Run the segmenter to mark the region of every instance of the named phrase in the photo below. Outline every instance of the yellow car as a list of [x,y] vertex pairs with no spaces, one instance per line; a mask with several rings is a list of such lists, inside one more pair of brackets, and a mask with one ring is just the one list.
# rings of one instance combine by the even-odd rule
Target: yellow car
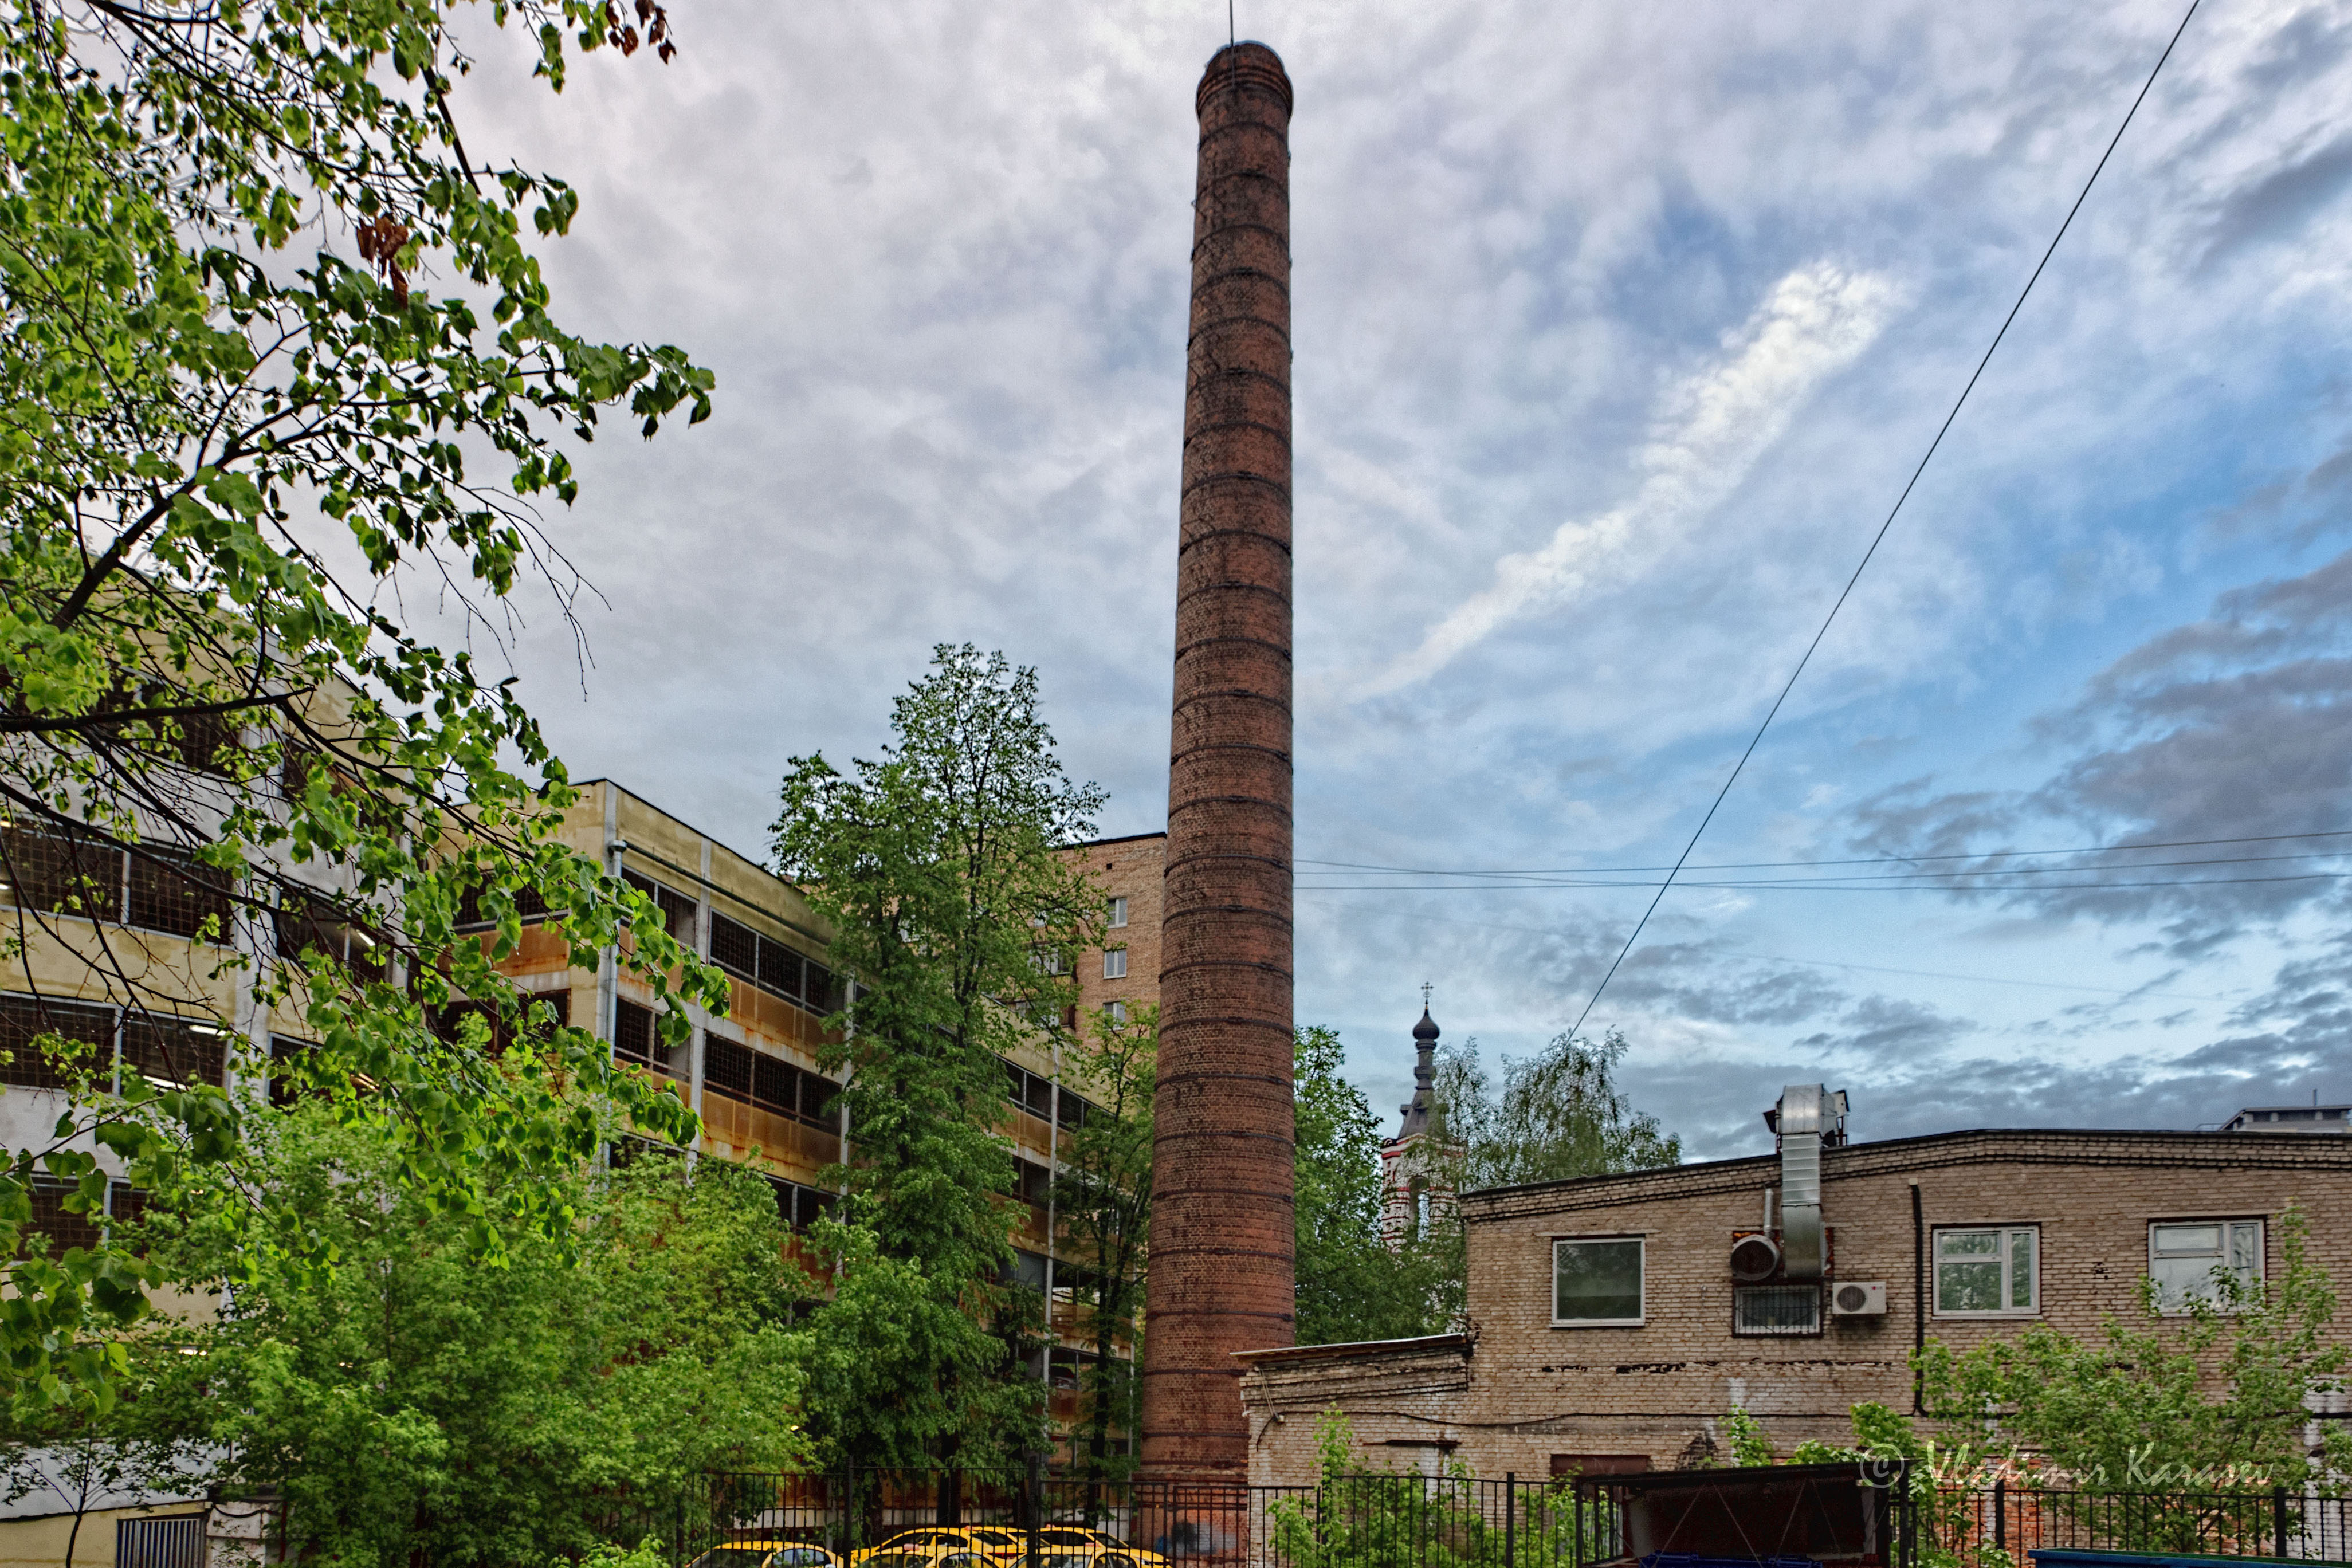
[[842,1559],[827,1548],[808,1542],[771,1539],[748,1539],[722,1543],[694,1559],[688,1568],[842,1568]]
[[1020,1568],[1175,1568],[1169,1559],[1157,1552],[1129,1544],[1107,1532],[1073,1525],[1045,1525],[1038,1531],[1038,1551],[1034,1560],[1024,1560]]
[[874,1545],[850,1553],[850,1568],[1000,1568],[1015,1561],[1026,1542],[1020,1531],[998,1526],[913,1529],[900,1531]]

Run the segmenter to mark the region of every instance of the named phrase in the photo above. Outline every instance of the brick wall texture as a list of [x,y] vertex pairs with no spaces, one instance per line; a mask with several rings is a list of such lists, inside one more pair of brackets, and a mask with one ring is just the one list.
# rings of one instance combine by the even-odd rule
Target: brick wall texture
[[1276,54],[1254,42],[1222,49],[1209,63],[1196,95],[1200,137],[1180,536],[1171,771],[1160,979],[1161,1014],[1140,1453],[1147,1474],[1243,1479],[1249,1450],[1233,1351],[1288,1344],[1293,1335],[1291,489],[1287,134],[1292,89]]
[[1084,952],[1077,960],[1081,1013],[1086,1016],[1116,1001],[1132,1009],[1159,1003],[1162,956],[1162,901],[1167,844],[1166,834],[1150,834],[1089,842],[1065,852],[1096,880],[1107,896],[1126,898],[1128,925],[1105,931],[1104,947],[1126,950],[1126,976],[1106,978],[1103,951]]
[[[2078,1337],[2096,1333],[2104,1315],[2133,1312],[2154,1220],[2263,1218],[2267,1273],[2281,1267],[2278,1217],[2293,1203],[2309,1217],[2312,1255],[2341,1286],[2352,1282],[2352,1140],[2290,1134],[2021,1132],[1955,1134],[1824,1151],[1822,1209],[1832,1236],[1832,1281],[1885,1281],[1888,1311],[1883,1317],[1825,1318],[1818,1337],[1756,1338],[1734,1335],[1728,1253],[1735,1235],[1759,1227],[1765,1190],[1779,1184],[1779,1163],[1770,1156],[1467,1195],[1469,1343],[1450,1347],[1412,1343],[1339,1362],[1254,1358],[1244,1387],[1253,1427],[1252,1474],[1261,1484],[1310,1479],[1314,1416],[1334,1404],[1349,1414],[1370,1466],[1389,1469],[1400,1448],[1441,1448],[1484,1476],[1545,1477],[1555,1456],[1637,1456],[1667,1469],[1715,1438],[1721,1416],[1736,1403],[1757,1416],[1781,1453],[1804,1437],[1847,1437],[1851,1405],[1868,1399],[1909,1411],[1914,1395],[1907,1359],[1918,1330],[1912,1191],[1916,1183],[1931,1281],[1933,1233],[1939,1228],[2027,1224],[2039,1228],[2040,1307],[2029,1315],[1987,1319],[1937,1316],[1930,1286],[1924,1333],[1961,1350],[2040,1322]],[[1639,1327],[1554,1328],[1551,1322],[1552,1245],[1557,1238],[1639,1236],[1644,1241],[1643,1321]],[[2339,1306],[2336,1337],[2352,1337],[2352,1315]]]

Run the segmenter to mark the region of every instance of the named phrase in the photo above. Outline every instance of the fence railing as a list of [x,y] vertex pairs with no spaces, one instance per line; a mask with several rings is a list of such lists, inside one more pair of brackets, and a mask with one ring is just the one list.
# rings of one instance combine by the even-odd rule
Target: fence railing
[[[1362,1474],[1316,1486],[1268,1487],[1104,1480],[1040,1471],[845,1469],[824,1474],[719,1474],[658,1494],[615,1495],[599,1500],[591,1522],[594,1535],[627,1546],[651,1538],[678,1568],[729,1542],[803,1542],[825,1546],[844,1559],[911,1530],[958,1530],[972,1542],[976,1561],[950,1568],[1157,1568],[1145,1552],[1192,1568],[1581,1568],[1635,1560],[1622,1504],[1606,1489],[1570,1479]],[[2278,1490],[2213,1493],[2084,1491],[2001,1485],[1925,1490],[1869,1563],[1825,1562],[1825,1568],[2030,1568],[2029,1551],[2055,1548],[2352,1563],[2352,1499]]]
[[2068,1549],[2339,1562],[2352,1559],[2352,1498],[2277,1489],[2220,1492],[2094,1491],[1997,1484],[1986,1489],[1939,1488],[1930,1528],[1936,1545],[1955,1559],[1955,1568],[2022,1568],[2031,1550]]

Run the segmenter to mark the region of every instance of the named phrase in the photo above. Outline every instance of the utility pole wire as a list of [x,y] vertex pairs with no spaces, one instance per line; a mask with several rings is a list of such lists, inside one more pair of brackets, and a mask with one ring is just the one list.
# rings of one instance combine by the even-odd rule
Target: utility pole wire
[[2193,0],[2047,248],[1865,552],[1692,836],[1601,979],[1570,1033],[1577,1035],[1726,799],[1816,652],[1948,432],[2085,201],[2202,1]]

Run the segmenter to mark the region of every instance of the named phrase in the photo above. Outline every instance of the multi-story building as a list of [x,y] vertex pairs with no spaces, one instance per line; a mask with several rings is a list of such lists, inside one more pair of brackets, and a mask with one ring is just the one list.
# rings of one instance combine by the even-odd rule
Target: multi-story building
[[[520,946],[499,967],[535,1000],[611,1042],[615,1056],[668,1078],[702,1119],[695,1154],[750,1165],[772,1182],[785,1222],[802,1229],[835,1201],[824,1172],[854,1153],[855,1130],[834,1103],[835,1079],[819,1065],[824,1018],[843,1004],[845,981],[828,967],[824,925],[793,883],[608,779],[584,782],[559,832],[568,845],[653,896],[673,936],[729,975],[730,997],[723,1017],[689,1007],[690,1038],[682,1049],[659,1045],[651,992],[607,951],[594,968],[574,967],[568,944],[541,918],[527,917]],[[288,910],[273,925],[236,917],[225,891],[163,850],[144,856],[3,824],[7,841],[1,899],[24,910],[21,948],[0,956],[0,1132],[22,1145],[40,1143],[57,1117],[58,1078],[30,1042],[51,1030],[87,1043],[95,1058],[133,1071],[239,1088],[239,1059],[253,1069],[302,1049],[299,1020],[275,1017],[255,998],[251,970],[222,966],[223,957],[320,943],[363,967],[370,939],[310,910]],[[1008,1103],[1004,1123],[1020,1173],[1008,1197],[1026,1206],[1015,1239],[1019,1277],[1048,1296],[1054,1343],[1034,1361],[1062,1417],[1073,1416],[1086,1348],[1076,1342],[1071,1270],[1057,1249],[1050,1196],[1060,1136],[1091,1108],[1055,1032],[1043,1030],[1004,1061]],[[1110,901],[1104,947],[1080,956],[1081,1009],[1124,1012],[1157,998],[1160,835],[1084,844],[1069,852],[1100,879]],[[93,1240],[103,1218],[66,1213],[47,1184],[36,1190],[36,1225],[65,1246]],[[137,977],[146,1006],[123,1007],[92,946]],[[137,1195],[117,1183],[109,1207],[133,1204]],[[236,1035],[252,1042],[249,1053],[230,1050]]]
[[[1248,1353],[1244,1392],[1252,1424],[1253,1481],[1286,1484],[1312,1479],[1317,1416],[1335,1406],[1349,1414],[1370,1468],[1458,1460],[1483,1476],[1611,1473],[1699,1462],[1717,1453],[1718,1423],[1734,1406],[1755,1415],[1781,1452],[1801,1439],[1848,1440],[1851,1406],[1865,1400],[1913,1410],[1912,1354],[1931,1336],[1960,1351],[2042,1323],[2082,1338],[2137,1309],[2142,1278],[2154,1279],[2168,1312],[2215,1288],[2217,1268],[2256,1281],[2282,1267],[2281,1222],[2292,1207],[2308,1219],[2309,1256],[2339,1282],[2352,1279],[2352,1141],[2261,1126],[2223,1133],[2100,1130],[1961,1132],[1850,1145],[1843,1141],[1843,1097],[1824,1096],[1831,1113],[1811,1130],[1781,1118],[1779,1154],[1464,1194],[1468,1263],[1465,1332],[1418,1340]],[[2334,1335],[2352,1335],[2352,1312],[2338,1307]]]
[[1135,1008],[1157,1005],[1160,992],[1161,894],[1166,847],[1165,833],[1150,833],[1096,841],[1074,848],[1067,854],[1103,887],[1108,902],[1103,948],[1080,956],[1076,976],[1082,991],[1077,1011],[1089,1015],[1102,1008],[1123,1019]]
[[[831,1103],[837,1082],[818,1065],[824,1018],[842,1006],[844,980],[826,966],[824,925],[793,883],[607,779],[586,781],[561,831],[568,846],[635,883],[656,901],[674,937],[727,973],[731,995],[723,1018],[689,1006],[690,1040],[681,1053],[656,1046],[650,994],[607,954],[596,971],[572,967],[567,946],[553,933],[532,925],[502,969],[520,986],[613,1043],[615,1057],[670,1076],[703,1121],[696,1154],[751,1165],[775,1186],[781,1214],[799,1229],[835,1202],[824,1172],[854,1154],[856,1129]],[[1015,1237],[1017,1277],[1047,1297],[1051,1343],[1035,1362],[1059,1419],[1076,1416],[1082,1369],[1094,1352],[1077,1340],[1072,1282],[1083,1270],[1057,1244],[1051,1188],[1062,1136],[1094,1107],[1055,1035],[1043,1030],[1006,1059],[1008,1111],[1003,1128],[1013,1144],[1017,1175],[1010,1195],[1026,1207]],[[1104,946],[1077,956],[1081,1000],[1065,1030],[1102,1007],[1119,1014],[1157,999],[1160,870],[1164,837],[1157,834],[1090,842],[1067,852],[1099,880],[1109,901]]]

